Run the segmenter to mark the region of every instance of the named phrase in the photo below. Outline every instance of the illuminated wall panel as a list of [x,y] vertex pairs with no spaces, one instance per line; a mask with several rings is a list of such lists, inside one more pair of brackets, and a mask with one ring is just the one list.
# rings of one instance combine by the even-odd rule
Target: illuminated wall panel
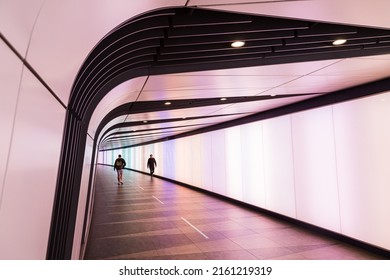
[[162,176],[174,179],[177,178],[176,175],[176,171],[177,167],[175,165],[175,154],[180,151],[175,150],[176,140],[172,140],[174,141],[168,141],[163,143],[164,149],[164,154],[160,160],[159,158],[159,162],[165,167],[163,169],[164,173],[160,175],[162,175]]
[[190,147],[191,152],[192,156],[191,162],[192,168],[191,176],[191,180],[190,184],[196,186],[203,188],[204,188],[203,176],[204,172],[204,171],[201,166],[203,162],[202,159],[203,153],[202,148],[201,135],[196,135],[190,138],[191,142],[189,147]]
[[142,147],[137,147],[137,149],[138,151],[136,160],[135,165],[137,169],[142,170],[146,172],[149,172],[149,169],[147,169],[147,161],[150,155],[150,147],[140,146]]
[[158,144],[154,144],[155,148],[154,155],[156,159],[157,164],[157,168],[156,168],[155,172],[157,172],[157,174],[164,174],[164,165],[162,164],[160,164],[161,158],[162,158],[164,154],[163,153],[163,145],[160,143],[156,143]]
[[116,151],[107,151],[106,162],[106,164],[110,164],[113,165],[115,160],[114,153],[118,152]]
[[192,182],[191,166],[192,164],[192,153],[195,152],[192,148],[191,145],[191,139],[189,138],[184,138],[179,141],[175,141],[175,143],[176,151],[180,151],[178,154],[178,152],[174,152],[174,161],[171,165],[175,166],[176,172],[176,178],[180,181],[188,182],[190,185]]
[[225,130],[219,130],[211,133],[212,137],[211,141],[212,169],[211,168],[212,176],[212,190],[217,193],[225,195],[227,194],[226,185],[226,159],[225,136]]
[[[132,159],[133,168],[145,171],[146,161],[151,149],[155,152],[159,175],[186,183],[284,215],[358,239],[390,250],[390,220],[387,215],[390,211],[390,173],[388,169],[390,165],[390,127],[387,122],[390,118],[390,93],[389,93],[274,118],[193,136],[130,149],[128,154]],[[104,158],[110,158],[109,151]]]
[[390,248],[390,220],[389,216],[390,210],[390,174],[389,170],[390,164],[390,128],[389,124],[390,114],[390,94],[388,93],[340,104],[334,106],[335,129],[337,162],[340,198],[340,209],[342,233],[383,247]]
[[323,108],[299,113],[292,115],[294,170],[297,218],[304,221],[339,232],[340,231],[339,208],[339,201],[337,183],[337,174],[333,127],[332,107],[328,106]]
[[122,150],[122,158],[124,158],[126,162],[126,168],[128,168],[130,163],[129,161],[131,160],[131,156],[130,155],[131,153],[129,149],[126,149]]
[[280,213],[287,216],[296,217],[293,164],[291,128],[291,121],[290,116],[284,116],[264,121],[263,126],[263,142],[265,178],[266,200],[266,205],[267,209]]
[[[180,159],[183,161],[183,165],[185,174],[186,181],[193,185],[193,166],[197,164],[193,161],[194,153],[195,153],[199,152],[195,150],[194,149],[191,144],[192,144],[192,139],[190,138],[185,138],[186,141],[180,141],[183,143],[182,150],[186,151],[185,152],[184,155],[184,159]],[[191,147],[190,149],[187,147]]]
[[225,136],[225,140],[226,168],[226,195],[236,199],[242,201],[243,197],[242,174],[242,168],[245,168],[245,164],[242,164],[241,159],[241,146],[242,148],[241,140],[240,127],[237,126],[232,128],[226,129]]
[[213,188],[213,174],[212,170],[213,166],[212,147],[212,138],[211,133],[207,133],[207,134],[198,135],[201,137],[201,157],[200,166],[202,171],[203,181],[203,188],[207,190],[212,190]]
[[98,161],[96,161],[100,164],[104,164],[105,162],[106,153],[102,151],[101,151],[99,152],[98,153]]
[[138,169],[136,165],[134,164],[137,162],[138,148],[133,148],[135,149],[130,149],[131,153],[130,151],[130,156],[129,160],[130,159],[127,167],[129,168]]
[[263,146],[262,131],[262,122],[256,122],[241,126],[241,147],[242,155],[241,153],[242,184],[243,200],[253,205],[261,207],[266,207],[265,203],[264,166]]

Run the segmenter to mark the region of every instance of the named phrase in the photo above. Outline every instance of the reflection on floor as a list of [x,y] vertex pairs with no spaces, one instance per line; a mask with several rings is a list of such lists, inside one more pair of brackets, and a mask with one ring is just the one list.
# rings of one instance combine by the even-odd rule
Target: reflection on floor
[[124,171],[124,184],[119,187],[116,183],[116,174],[111,167],[98,166],[97,181],[93,219],[86,252],[85,259],[140,259],[220,260],[281,259],[285,260],[290,259],[300,260],[309,259],[329,259],[333,260],[346,259],[352,260],[361,259],[383,259],[383,257],[320,235],[290,224],[201,193],[157,178],[130,171]]

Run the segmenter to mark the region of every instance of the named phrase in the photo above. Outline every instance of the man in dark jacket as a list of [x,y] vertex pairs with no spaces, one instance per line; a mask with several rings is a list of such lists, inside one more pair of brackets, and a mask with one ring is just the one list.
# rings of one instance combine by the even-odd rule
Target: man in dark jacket
[[123,184],[123,169],[126,165],[126,163],[124,159],[122,158],[120,154],[119,154],[117,159],[115,161],[114,166],[114,170],[118,171],[117,172],[118,185]]
[[151,153],[150,157],[147,162],[147,168],[149,168],[151,176],[152,175],[153,175],[155,167],[157,167],[157,164],[155,159]]

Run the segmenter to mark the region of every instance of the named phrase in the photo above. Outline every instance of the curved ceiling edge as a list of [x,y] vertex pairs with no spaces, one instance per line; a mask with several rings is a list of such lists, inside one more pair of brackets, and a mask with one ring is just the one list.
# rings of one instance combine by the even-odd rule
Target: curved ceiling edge
[[[88,122],[96,105],[110,90],[122,82],[138,76],[233,68],[351,57],[374,55],[390,53],[390,30],[367,28],[329,23],[249,15],[196,8],[181,7],[156,10],[136,17],[116,27],[93,49],[81,68],[73,86],[68,109],[84,122]],[[236,39],[247,41],[243,48],[233,49],[229,44]],[[348,39],[348,43],[337,47],[330,43],[341,36]]]
[[[170,100],[144,101],[132,102],[123,104],[117,107],[107,114],[100,123],[96,131],[96,135],[100,135],[105,126],[112,120],[120,116],[136,114],[148,112],[174,110],[192,108],[200,107],[217,106],[221,104],[221,98],[215,97],[210,98],[199,98],[172,100],[173,104],[168,107],[164,103]],[[248,96],[242,96],[230,97],[223,101],[223,105],[270,100],[288,98],[303,96],[315,96],[318,94],[313,93],[309,94],[295,94],[271,96],[270,95]],[[142,121],[132,121],[130,120],[123,123],[119,123],[108,128],[104,131],[100,137],[101,141],[105,141],[105,135],[112,130],[123,128],[131,124],[135,126],[142,124]],[[225,116],[223,115],[218,115],[214,114],[214,115],[190,117],[190,118],[178,118],[176,119],[185,121],[203,118],[211,118]],[[148,123],[163,123],[164,119],[157,119],[155,120],[148,120]],[[175,121],[175,119],[166,119],[167,122]],[[234,114],[229,114],[238,116],[244,113],[238,113]],[[121,132],[117,133],[121,135]]]
[[[88,125],[95,107],[107,93],[121,82],[140,76],[207,70],[212,70],[339,58],[355,57],[390,53],[390,30],[384,29],[367,28],[329,23],[240,14],[195,8],[168,8],[146,13],[129,20],[115,28],[97,44],[83,63],[73,85],[67,109],[60,162],[58,169],[57,183],[46,259],[71,259],[72,253],[85,151]],[[237,49],[230,48],[231,42],[237,39],[246,41],[245,47]],[[348,39],[348,43],[336,47],[330,43],[341,36]],[[93,176],[91,171],[89,181],[89,192]],[[84,220],[84,232],[87,224]]]

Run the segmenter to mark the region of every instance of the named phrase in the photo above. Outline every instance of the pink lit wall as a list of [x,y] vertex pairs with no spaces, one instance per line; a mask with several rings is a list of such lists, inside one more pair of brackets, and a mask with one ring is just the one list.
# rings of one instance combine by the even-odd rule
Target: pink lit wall
[[0,62],[7,67],[0,67],[0,92],[1,96],[0,109],[0,126],[2,130],[2,137],[0,137],[0,254],[0,259],[45,259],[48,241],[61,147],[65,110],[42,84],[22,63],[4,43],[0,40]]
[[[390,220],[387,215],[390,211],[390,171],[390,127],[388,123],[390,116],[390,92],[370,97],[292,114],[226,129],[127,150],[128,166],[138,170],[146,171],[146,160],[150,153],[154,153],[158,163],[156,174],[186,183],[303,221],[390,250]],[[111,164],[109,153],[100,153],[100,158],[106,159],[106,163]]]

